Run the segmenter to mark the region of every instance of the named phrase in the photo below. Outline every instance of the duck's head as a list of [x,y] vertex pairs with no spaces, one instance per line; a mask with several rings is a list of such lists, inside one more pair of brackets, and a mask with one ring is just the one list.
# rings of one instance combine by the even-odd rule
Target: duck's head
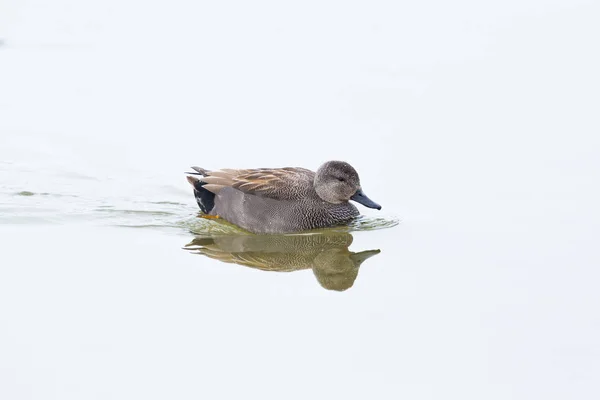
[[330,203],[337,204],[351,200],[355,201],[367,207],[380,210],[381,206],[368,198],[362,190],[358,174],[354,168],[348,163],[341,161],[327,161],[317,170],[314,183],[315,189],[320,198]]

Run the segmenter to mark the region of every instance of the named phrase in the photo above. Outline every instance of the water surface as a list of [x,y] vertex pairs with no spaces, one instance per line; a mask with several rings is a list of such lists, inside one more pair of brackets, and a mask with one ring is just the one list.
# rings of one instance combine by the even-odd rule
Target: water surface
[[[335,2],[308,3],[300,7],[265,2],[143,4],[135,0],[102,2],[7,2],[0,13],[0,193],[0,399],[241,399],[597,399],[600,372],[599,257],[600,218],[598,94],[600,62],[596,49],[598,6],[586,1],[474,3],[375,3],[368,6]],[[298,235],[256,236],[198,217],[198,210],[183,172],[192,164],[212,169],[298,166],[314,169],[330,158],[346,160],[358,169],[365,192],[384,207],[382,212],[360,208],[365,215],[350,226]]]

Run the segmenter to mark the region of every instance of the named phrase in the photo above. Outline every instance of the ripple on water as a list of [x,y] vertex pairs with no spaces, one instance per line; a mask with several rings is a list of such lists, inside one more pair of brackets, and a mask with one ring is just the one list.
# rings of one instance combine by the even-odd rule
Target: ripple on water
[[[180,226],[187,229],[192,233],[198,236],[202,236],[211,237],[217,235],[246,235],[250,233],[222,219],[208,219],[200,214],[184,219],[179,222]],[[391,228],[399,224],[400,220],[395,217],[377,217],[361,216],[353,220],[350,224],[335,227],[304,232],[304,233],[325,232],[353,232],[368,231]]]
[[124,215],[131,215],[152,216],[168,216],[173,215],[176,213],[166,211],[154,210],[147,210],[125,209],[117,209],[106,207],[98,208],[94,211],[106,213],[110,213]]
[[24,191],[20,191],[13,194],[16,196],[21,196],[25,197],[36,196],[43,196],[62,197],[77,197],[79,196],[68,194],[51,193],[43,192],[38,192],[40,193],[25,190]]
[[397,226],[401,221],[396,217],[391,216],[377,217],[360,216],[351,222],[349,226],[351,231],[366,231],[384,229],[391,228]]

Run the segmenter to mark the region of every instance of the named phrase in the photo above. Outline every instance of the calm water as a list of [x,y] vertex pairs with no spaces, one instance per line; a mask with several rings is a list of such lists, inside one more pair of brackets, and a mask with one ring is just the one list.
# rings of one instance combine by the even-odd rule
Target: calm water
[[[600,249],[600,121],[600,60],[596,49],[598,6],[587,1],[511,2],[485,7],[470,2],[403,6],[382,2],[365,7],[333,2],[307,4],[303,8],[258,2],[223,6],[180,1],[160,6],[137,2],[19,2],[3,0],[0,25],[0,191],[0,399],[260,398],[265,399],[598,399],[600,368]],[[327,159],[346,159],[358,169],[366,194],[383,206],[382,212],[360,208],[366,216],[349,228],[288,236],[254,236],[201,217],[183,173],[191,165],[213,168],[300,166],[314,169]]]

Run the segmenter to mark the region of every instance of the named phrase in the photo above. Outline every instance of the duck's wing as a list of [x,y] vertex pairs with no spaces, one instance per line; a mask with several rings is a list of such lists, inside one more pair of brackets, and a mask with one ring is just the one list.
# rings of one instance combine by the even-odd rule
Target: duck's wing
[[[294,167],[283,168],[239,169],[225,169],[214,171],[201,170],[201,174],[205,176],[201,180],[207,184],[202,187],[216,194],[225,187],[232,187],[246,193],[281,200],[296,200],[305,197],[309,193],[314,190],[313,185],[315,173],[307,169]],[[198,169],[193,169],[199,172]]]

